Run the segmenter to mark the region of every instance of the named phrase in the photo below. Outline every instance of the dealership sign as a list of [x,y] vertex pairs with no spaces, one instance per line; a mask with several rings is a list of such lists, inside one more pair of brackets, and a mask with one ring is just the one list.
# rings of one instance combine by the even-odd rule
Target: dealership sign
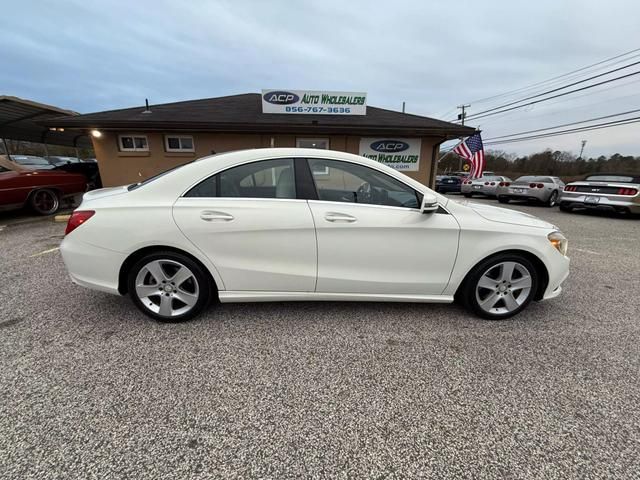
[[262,113],[308,114],[345,115],[366,115],[366,93],[356,92],[307,91],[291,90],[262,90]]
[[384,164],[397,170],[406,171],[416,171],[419,169],[420,149],[421,143],[420,139],[410,138],[400,138],[391,137],[387,138],[361,138],[359,153],[363,156]]

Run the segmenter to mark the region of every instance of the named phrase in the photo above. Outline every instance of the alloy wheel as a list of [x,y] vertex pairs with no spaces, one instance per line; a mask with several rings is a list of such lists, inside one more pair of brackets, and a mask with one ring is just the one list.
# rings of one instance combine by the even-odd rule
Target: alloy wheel
[[492,314],[503,314],[510,313],[518,309],[531,295],[533,282],[531,273],[523,264],[513,261],[506,261],[494,265],[485,271],[478,281],[475,294],[478,304],[483,311]]
[[38,190],[33,194],[32,203],[33,207],[38,213],[45,214],[49,214],[53,213],[58,210],[59,204],[59,198],[53,191],[49,190]]
[[186,314],[196,305],[200,294],[200,287],[194,274],[188,267],[177,261],[166,259],[152,260],[140,269],[135,280],[135,292],[143,306],[152,312],[163,317],[170,318]]

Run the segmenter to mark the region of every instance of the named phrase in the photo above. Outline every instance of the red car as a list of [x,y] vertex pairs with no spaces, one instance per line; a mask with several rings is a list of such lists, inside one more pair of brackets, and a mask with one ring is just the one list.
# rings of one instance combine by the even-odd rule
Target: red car
[[62,198],[86,191],[87,181],[84,175],[55,170],[34,170],[28,169],[8,160],[5,156],[0,155],[0,211],[20,208],[26,205],[30,206],[37,214],[46,215],[55,213],[59,209]]

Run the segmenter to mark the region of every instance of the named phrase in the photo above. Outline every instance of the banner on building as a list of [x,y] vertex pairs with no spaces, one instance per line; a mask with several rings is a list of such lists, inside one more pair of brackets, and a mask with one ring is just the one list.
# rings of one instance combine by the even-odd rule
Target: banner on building
[[363,156],[379,162],[397,170],[404,171],[419,171],[421,139],[417,138],[402,138],[390,137],[388,138],[361,138],[360,143],[359,154]]
[[307,91],[303,90],[262,90],[262,113],[300,114],[349,115],[366,115],[366,93],[358,92]]

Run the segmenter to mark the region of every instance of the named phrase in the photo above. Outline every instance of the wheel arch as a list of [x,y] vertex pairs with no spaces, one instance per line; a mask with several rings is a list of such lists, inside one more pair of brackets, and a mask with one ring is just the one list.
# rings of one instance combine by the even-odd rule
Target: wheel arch
[[494,257],[512,254],[523,256],[533,264],[539,276],[539,280],[537,289],[534,295],[534,300],[541,300],[548,285],[549,281],[549,273],[543,261],[537,256],[529,251],[518,249],[509,249],[493,253],[477,261],[467,272],[463,280],[459,285],[454,295],[458,297],[460,292],[464,287],[471,273],[476,269],[478,265]]
[[218,286],[216,281],[210,270],[202,261],[192,254],[184,250],[174,247],[163,245],[154,245],[141,248],[133,252],[125,259],[120,268],[118,276],[118,290],[120,294],[124,295],[128,294],[127,279],[129,272],[135,263],[144,256],[155,252],[166,251],[177,253],[187,256],[201,267],[208,277],[215,292],[216,299],[218,294]]

